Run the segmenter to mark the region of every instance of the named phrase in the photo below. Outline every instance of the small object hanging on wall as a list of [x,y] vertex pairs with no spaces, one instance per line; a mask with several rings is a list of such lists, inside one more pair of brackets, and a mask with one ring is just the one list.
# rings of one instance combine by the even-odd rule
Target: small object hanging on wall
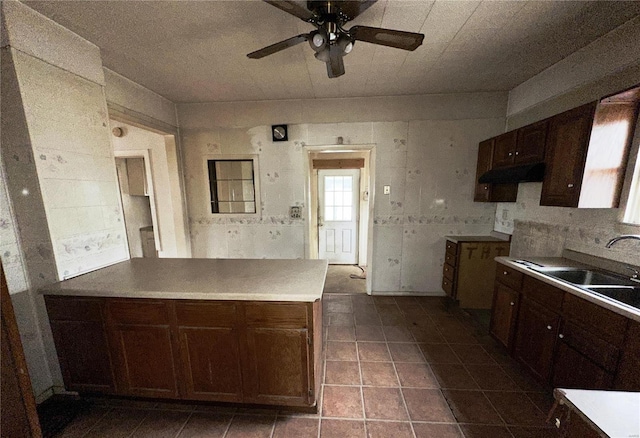
[[285,124],[283,125],[272,125],[272,140],[275,142],[288,141],[288,134],[287,125]]

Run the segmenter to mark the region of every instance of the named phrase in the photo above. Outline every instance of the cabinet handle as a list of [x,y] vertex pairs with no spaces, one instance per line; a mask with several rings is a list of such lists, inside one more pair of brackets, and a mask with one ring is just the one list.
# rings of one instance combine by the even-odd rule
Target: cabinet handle
[[508,275],[508,272],[507,271],[503,271],[503,275]]
[[484,190],[488,190],[488,186],[486,184],[484,187]]
[[512,156],[513,154],[514,153],[510,152],[509,151],[508,156]]
[[512,301],[511,303],[510,301],[510,306],[514,306],[515,304],[516,303]]
[[573,185],[575,184],[571,183],[567,185],[568,188],[572,188],[575,186]]
[[564,336],[563,334],[559,334],[558,336],[561,340],[562,338],[563,340]]
[[520,154],[519,153],[517,150],[515,153],[516,156]]
[[552,326],[550,325],[548,325],[547,328],[548,330],[552,330]]

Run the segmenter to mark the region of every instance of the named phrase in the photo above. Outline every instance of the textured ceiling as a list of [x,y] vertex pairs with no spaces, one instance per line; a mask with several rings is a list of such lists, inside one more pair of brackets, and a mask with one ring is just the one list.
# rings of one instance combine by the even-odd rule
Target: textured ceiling
[[259,0],[225,1],[24,1],[30,6],[100,47],[105,66],[175,102],[229,101],[371,96],[509,90],[623,23],[640,15],[640,1],[430,1],[380,0],[346,27],[357,24],[425,33],[424,45],[411,52],[358,42],[345,60],[346,75],[329,80],[324,63],[314,59],[312,49],[305,43],[259,60],[247,59],[246,54],[267,45],[313,29],[311,25]]

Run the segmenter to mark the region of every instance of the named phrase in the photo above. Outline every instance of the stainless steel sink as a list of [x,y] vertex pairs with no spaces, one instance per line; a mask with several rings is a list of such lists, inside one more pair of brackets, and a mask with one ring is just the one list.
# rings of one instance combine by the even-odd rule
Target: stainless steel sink
[[640,309],[640,286],[635,287],[631,286],[611,286],[607,287],[597,286],[583,287],[587,290],[602,295],[606,297]]
[[581,269],[569,269],[565,270],[554,270],[543,272],[547,275],[581,287],[590,286],[610,285],[631,286],[637,286],[637,284],[625,277],[593,270]]

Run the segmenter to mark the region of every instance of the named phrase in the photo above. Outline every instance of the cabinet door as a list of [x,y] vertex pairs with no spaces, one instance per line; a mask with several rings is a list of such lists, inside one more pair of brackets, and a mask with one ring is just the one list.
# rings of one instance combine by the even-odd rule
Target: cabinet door
[[577,207],[578,203],[587,150],[596,106],[595,102],[556,115],[551,119],[547,137],[545,159],[546,167],[542,190],[540,205],[551,206]]
[[635,321],[631,321],[626,335],[625,342],[622,352],[620,361],[615,379],[615,389],[619,390],[634,391],[640,391],[640,323]]
[[479,143],[478,158],[475,185],[474,202],[490,202],[490,193],[491,185],[487,183],[483,184],[478,183],[478,178],[491,169],[494,139],[490,139]]
[[555,343],[558,330],[559,316],[553,312],[523,296],[521,300],[518,316],[518,323],[515,350],[516,359],[522,363],[542,382],[547,383],[550,377]]
[[247,376],[253,380],[249,394],[251,401],[257,403],[306,405],[310,396],[309,366],[308,331],[304,329],[247,328],[247,343],[249,360],[247,365],[251,368]]
[[99,299],[89,299],[66,297],[62,298],[54,297],[47,297],[46,301],[53,337],[65,384],[66,389],[74,391],[85,391],[111,393],[115,389],[111,358],[107,341],[107,335],[102,316],[102,309],[103,301]]
[[517,141],[515,155],[515,164],[524,164],[535,163],[544,161],[544,157],[546,138],[548,125],[548,121],[544,120],[521,128],[517,131]]
[[495,137],[493,155],[493,168],[507,167],[514,164],[517,136],[517,131],[510,131]]
[[246,335],[246,347],[243,374],[245,381],[245,402],[306,406],[315,398],[312,393],[313,385],[310,378],[311,342],[309,326],[311,305],[307,303],[252,303],[245,306]]
[[552,382],[552,387],[586,389],[610,389],[613,384],[613,374],[608,372],[575,349],[561,340],[558,344],[554,362],[554,368]]
[[242,380],[236,312],[236,303],[228,303],[184,302],[186,303],[176,303],[176,316],[178,327],[183,373],[186,379],[186,394],[189,399],[235,402],[242,402]]
[[169,302],[165,301],[127,299],[129,300],[112,300],[107,303],[108,330],[111,347],[114,353],[115,368],[121,394],[163,398],[177,398],[178,394],[174,353],[171,331],[169,325]]
[[516,291],[496,281],[495,286],[490,329],[490,333],[510,351],[512,348],[512,343],[514,332],[519,299],[519,293]]

